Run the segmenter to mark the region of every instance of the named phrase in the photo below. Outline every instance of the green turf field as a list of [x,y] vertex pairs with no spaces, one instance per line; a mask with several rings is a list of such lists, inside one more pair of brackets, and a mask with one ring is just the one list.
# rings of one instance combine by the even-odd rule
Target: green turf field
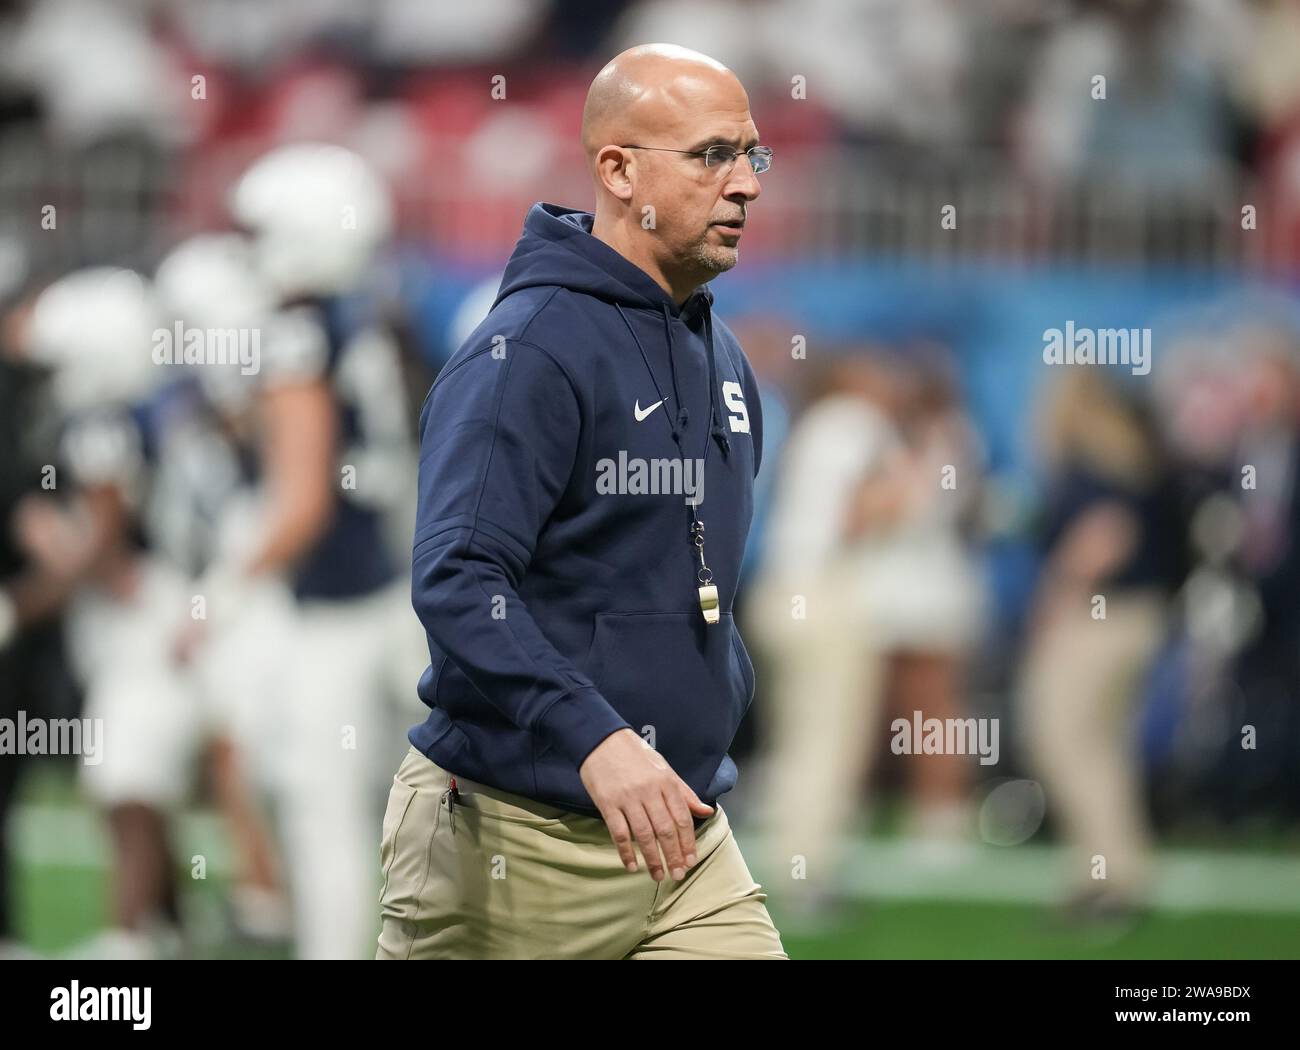
[[[862,902],[847,913],[836,931],[806,936],[785,927],[782,939],[792,959],[1165,959],[1295,958],[1300,956],[1300,916],[1280,917],[1260,914],[1153,914],[1122,935],[1104,928],[1091,932],[1059,929],[1051,912],[1036,906],[925,900]],[[773,907],[774,922],[782,929],[782,913]]]
[[[771,908],[789,954],[795,959],[959,959],[1300,958],[1300,916],[1240,913],[1154,913],[1119,938],[1105,929],[1091,933],[1058,929],[1050,911],[1040,906],[934,900],[859,901],[837,919],[834,931],[808,934],[786,925],[778,905]],[[40,954],[63,954],[97,929],[103,917],[105,885],[102,871],[42,865],[25,867],[18,887],[25,940]],[[195,953],[199,957],[275,957],[275,952],[222,943],[218,934],[205,943],[200,936]],[[218,883],[193,892],[210,915],[215,912]]]
[[[1076,928],[1062,924],[1053,907],[1059,893],[1057,851],[1036,843],[1009,848],[979,845],[938,852],[903,839],[862,833],[855,838],[838,889],[842,899],[834,912],[809,919],[789,911],[783,899],[798,895],[750,862],[756,876],[769,892],[769,907],[792,959],[955,959],[1300,958],[1300,855],[1291,842],[1261,839],[1247,849],[1182,843],[1160,854],[1160,876],[1151,911],[1129,927]],[[66,955],[101,926],[106,910],[108,848],[101,825],[60,770],[43,770],[30,782],[10,832],[20,862],[15,887],[21,936],[38,955]],[[208,812],[186,815],[176,836],[184,903],[195,957],[274,957],[274,950],[229,942],[222,916],[222,888],[229,869],[229,852],[220,823]],[[759,857],[761,840],[741,828],[738,836],[746,856]],[[209,878],[192,880],[190,862],[199,854],[205,858]]]

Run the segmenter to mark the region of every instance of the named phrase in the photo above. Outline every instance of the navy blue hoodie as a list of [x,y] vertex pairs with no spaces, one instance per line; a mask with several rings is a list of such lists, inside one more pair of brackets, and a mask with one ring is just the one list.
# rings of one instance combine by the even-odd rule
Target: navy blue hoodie
[[[592,214],[539,203],[531,208],[492,309],[438,375],[422,410],[419,500],[414,542],[413,603],[427,632],[431,661],[417,688],[431,714],[408,734],[415,747],[446,770],[504,790],[581,813],[600,815],[577,772],[589,753],[611,733],[629,726],[656,748],[680,777],[709,805],[736,782],[736,766],[726,752],[753,696],[755,674],[731,613],[761,456],[762,410],[753,372],[733,334],[711,314],[712,295],[700,288],[680,308],[645,272],[591,235]],[[691,508],[686,494],[639,491],[634,476],[636,461],[704,461],[698,516],[704,525],[704,555],[718,588],[720,623],[706,624],[700,608]]]

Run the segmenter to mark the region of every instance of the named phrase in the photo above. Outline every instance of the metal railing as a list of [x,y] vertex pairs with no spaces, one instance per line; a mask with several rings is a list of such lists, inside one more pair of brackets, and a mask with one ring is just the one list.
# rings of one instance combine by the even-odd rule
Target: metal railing
[[[1147,266],[1168,265],[1216,269],[1300,271],[1300,192],[1278,193],[1237,172],[1225,171],[1203,184],[1177,189],[1128,181],[1048,186],[1027,179],[995,155],[964,159],[960,166],[885,162],[872,150],[837,148],[782,155],[764,179],[744,243],[749,257],[777,261],[869,257],[941,265],[963,261],[987,261],[1015,265]],[[214,221],[212,202],[242,164],[214,163],[200,169],[144,141],[117,141],[77,154],[59,151],[30,136],[9,135],[0,140],[0,232],[23,241],[36,267],[55,268],[110,261],[148,267],[180,234]],[[449,257],[498,262],[516,240],[526,208],[537,199],[589,207],[592,193],[581,157],[567,152],[525,184],[481,177],[463,161],[458,143],[437,143],[437,169],[417,174],[398,189],[401,237]],[[1246,204],[1256,208],[1256,229],[1243,229],[1242,209]],[[48,206],[54,207],[54,228],[47,228]]]

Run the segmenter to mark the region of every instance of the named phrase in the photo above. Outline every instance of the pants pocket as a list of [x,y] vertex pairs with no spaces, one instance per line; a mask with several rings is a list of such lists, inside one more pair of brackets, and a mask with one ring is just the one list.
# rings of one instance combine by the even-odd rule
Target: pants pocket
[[566,816],[565,811],[559,808],[521,798],[512,801],[492,793],[483,792],[471,786],[458,792],[455,808],[458,814],[472,813],[487,819],[535,827],[550,827],[560,824]]
[[381,894],[381,901],[387,898],[396,852],[396,841],[416,793],[416,789],[395,777],[383,819],[380,852],[380,861],[384,876],[383,890]]

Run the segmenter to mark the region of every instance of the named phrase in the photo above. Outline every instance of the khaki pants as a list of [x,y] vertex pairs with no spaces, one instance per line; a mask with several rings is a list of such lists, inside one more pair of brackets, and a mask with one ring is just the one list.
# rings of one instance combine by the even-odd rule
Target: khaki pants
[[[1163,599],[1151,593],[1135,593],[1110,597],[1105,620],[1093,620],[1087,604],[1057,611],[1049,623],[1041,627],[1030,644],[1020,685],[1029,755],[1045,790],[1047,803],[1060,817],[1068,849],[1069,882],[1081,887],[1102,885],[1134,897],[1146,891],[1151,875],[1151,845],[1134,730],[1134,714],[1144,676],[1160,643],[1166,615]],[[1105,882],[1097,881],[1101,864],[1093,858],[1105,858]]]
[[[862,787],[875,747],[884,697],[884,657],[872,641],[873,631],[855,597],[859,576],[847,561],[822,574],[810,574],[799,581],[770,578],[757,586],[748,611],[755,639],[771,660],[766,759],[767,780],[759,807],[770,835],[762,869],[781,896],[814,887],[827,890],[834,885],[845,840],[855,814],[860,812]],[[806,619],[792,618],[790,601],[796,592],[806,598]]]
[[603,820],[549,806],[455,776],[460,798],[449,811],[446,794],[451,776],[412,747],[395,776],[384,821],[381,856],[384,878],[378,959],[545,958],[592,959],[788,958],[765,907],[766,896],[752,878],[721,807],[695,831],[699,861],[681,881],[654,882],[639,855],[637,873],[625,870]]

